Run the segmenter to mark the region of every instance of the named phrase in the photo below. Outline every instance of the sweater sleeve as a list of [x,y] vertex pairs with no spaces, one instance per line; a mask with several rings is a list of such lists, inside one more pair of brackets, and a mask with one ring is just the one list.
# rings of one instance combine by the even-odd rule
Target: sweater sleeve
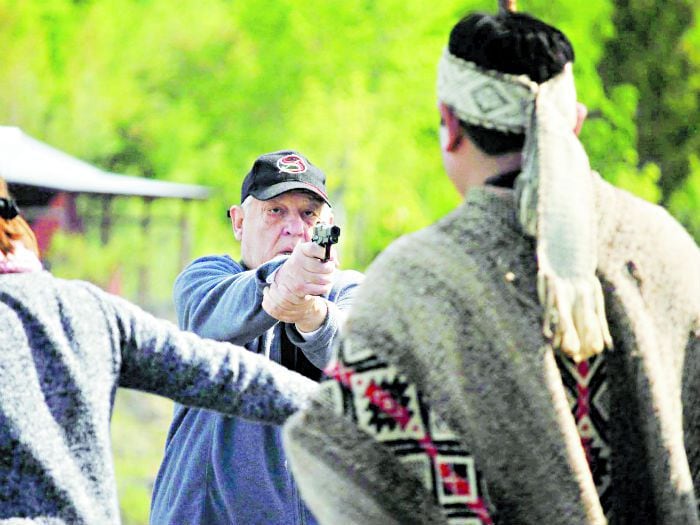
[[[254,340],[279,322],[262,309],[263,288],[267,285],[269,276],[287,260],[286,256],[277,257],[252,270],[247,270],[228,257],[210,256],[196,260],[180,274],[175,283],[174,296],[180,326],[201,336],[218,340],[223,340],[242,345]],[[329,363],[336,337],[350,308],[357,288],[363,279],[363,275],[355,270],[340,271],[328,298],[328,313],[322,325],[311,337],[305,338],[297,331],[294,325],[285,323],[285,330],[290,341],[301,350],[316,367],[322,369]]]
[[277,321],[262,309],[263,288],[266,286],[265,277],[281,265],[287,258],[279,257],[267,262],[255,270],[247,270],[228,257],[216,256],[209,256],[198,259],[188,266],[176,279],[173,295],[180,326],[201,336],[221,341],[227,341],[241,345],[248,343],[272,327]]
[[157,319],[129,302],[107,294],[106,298],[115,315],[121,355],[121,366],[119,372],[119,385],[168,397],[179,403],[213,410],[259,422],[281,424],[291,414],[307,405],[310,395],[318,389],[317,384],[304,377],[239,346],[203,339],[193,334],[181,331],[172,323]]

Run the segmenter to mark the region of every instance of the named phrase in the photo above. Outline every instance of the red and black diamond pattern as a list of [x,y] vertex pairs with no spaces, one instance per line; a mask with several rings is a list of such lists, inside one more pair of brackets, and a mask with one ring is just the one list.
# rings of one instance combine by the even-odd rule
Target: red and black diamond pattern
[[600,354],[586,361],[576,364],[572,359],[557,355],[557,361],[570,405],[603,509],[610,522],[612,516],[611,450],[607,433],[609,417],[609,399],[607,387],[607,368],[604,354]]
[[[451,525],[485,525],[494,523],[495,511],[488,499],[485,482],[475,465],[474,459],[457,441],[457,436],[428,409],[415,387],[393,367],[383,362],[368,348],[355,349],[346,340],[339,349],[337,362],[325,371],[329,380],[334,380],[338,386],[336,400],[339,411],[352,417],[359,427],[390,448],[434,496],[445,512]],[[611,520],[611,501],[610,448],[606,433],[609,416],[605,360],[602,354],[578,364],[567,358],[557,355],[557,361],[569,401],[605,514]]]
[[483,481],[472,456],[460,446],[454,434],[442,423],[434,415],[422,401],[416,387],[394,368],[381,361],[368,349],[353,349],[346,341],[339,349],[338,360],[324,372],[338,385],[336,400],[338,409],[355,420],[360,428],[393,451],[404,465],[413,473],[434,496],[445,512],[451,525],[493,525],[494,511],[488,500]]

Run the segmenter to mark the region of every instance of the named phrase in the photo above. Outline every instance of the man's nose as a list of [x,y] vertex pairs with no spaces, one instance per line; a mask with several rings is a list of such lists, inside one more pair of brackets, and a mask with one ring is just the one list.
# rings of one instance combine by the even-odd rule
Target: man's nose
[[296,216],[290,216],[286,221],[284,230],[287,235],[300,236],[304,236],[308,228],[302,217]]

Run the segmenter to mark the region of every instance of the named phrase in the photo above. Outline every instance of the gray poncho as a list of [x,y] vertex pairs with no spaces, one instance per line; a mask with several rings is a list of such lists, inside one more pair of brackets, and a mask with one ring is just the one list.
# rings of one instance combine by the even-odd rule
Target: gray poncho
[[[541,332],[542,309],[537,297],[535,243],[520,231],[512,196],[474,189],[464,204],[440,222],[395,243],[375,261],[356,300],[341,351],[349,361],[375,355],[399,371],[419,392],[427,407],[447,425],[459,447],[471,452],[483,476],[495,522],[510,524],[573,524],[606,523],[551,348]],[[610,413],[608,437],[612,452],[613,514],[617,523],[653,523],[673,525],[699,523],[696,495],[700,473],[700,250],[683,229],[662,209],[616,189],[593,175],[597,229],[597,274],[602,284],[614,349],[606,351]],[[433,480],[412,468],[381,442],[382,428],[375,436],[363,429],[363,422],[348,417],[340,386],[345,376],[338,374],[338,380],[327,381],[310,409],[291,417],[286,427],[286,447],[303,496],[322,524],[480,523],[448,517]]]

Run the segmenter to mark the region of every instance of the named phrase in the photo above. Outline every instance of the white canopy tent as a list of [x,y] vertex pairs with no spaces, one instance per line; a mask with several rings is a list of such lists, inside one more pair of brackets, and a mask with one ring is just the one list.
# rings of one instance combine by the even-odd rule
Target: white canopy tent
[[[174,199],[183,203],[179,218],[164,217],[162,223],[168,228],[179,229],[180,247],[179,262],[182,267],[189,259],[191,239],[187,204],[194,200],[203,200],[209,197],[210,189],[203,186],[175,183],[107,172],[32,137],[16,127],[0,126],[0,176],[7,181],[11,193],[34,229],[42,252],[49,246],[54,233],[57,229],[84,232],[86,222],[97,225],[103,245],[108,242],[114,225],[126,221],[139,224],[141,233],[148,238],[152,227],[152,202],[157,199]],[[124,216],[117,218],[112,209],[112,202],[119,197],[142,198],[144,205],[138,216]],[[146,266],[139,269],[141,304],[147,300],[149,278]],[[84,211],[79,215],[77,204],[79,195],[97,201],[97,206],[88,206],[89,212]]]
[[209,188],[200,186],[167,182],[106,172],[90,164],[31,137],[16,127],[0,126],[0,174],[8,183],[19,184],[61,192],[80,193],[120,196],[136,196],[152,198],[205,199],[209,196]]

